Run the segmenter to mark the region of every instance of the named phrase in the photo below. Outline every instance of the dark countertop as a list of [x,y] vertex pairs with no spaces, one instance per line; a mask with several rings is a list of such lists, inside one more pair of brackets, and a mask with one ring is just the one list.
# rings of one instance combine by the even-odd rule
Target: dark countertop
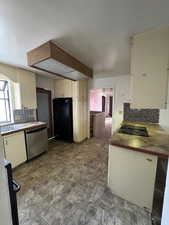
[[7,135],[21,131],[28,130],[34,128],[42,127],[46,127],[48,125],[44,122],[26,122],[28,123],[13,124],[0,127],[0,134],[3,136]]
[[146,127],[149,135],[149,137],[144,137],[133,135],[124,134],[116,132],[114,134],[110,140],[110,144],[116,146],[131,150],[137,151],[149,154],[155,155],[161,158],[168,158],[169,156],[169,133],[165,130],[158,124],[146,123],[145,123],[125,122],[121,124],[126,124],[138,126],[142,126]]

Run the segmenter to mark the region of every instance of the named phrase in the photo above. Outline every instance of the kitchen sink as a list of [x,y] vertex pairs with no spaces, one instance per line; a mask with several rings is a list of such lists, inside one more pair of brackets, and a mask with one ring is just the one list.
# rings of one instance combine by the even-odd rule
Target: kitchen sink
[[122,125],[119,130],[118,132],[121,133],[125,134],[134,135],[146,137],[149,137],[148,132],[146,127],[139,126],[127,125]]

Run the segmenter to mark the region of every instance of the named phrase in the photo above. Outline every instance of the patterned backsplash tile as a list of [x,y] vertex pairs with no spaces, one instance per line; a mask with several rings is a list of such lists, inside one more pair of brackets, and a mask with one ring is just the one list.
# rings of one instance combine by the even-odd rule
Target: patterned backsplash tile
[[131,109],[130,107],[130,103],[124,103],[124,121],[137,122],[146,122],[155,123],[159,123],[159,109]]
[[13,113],[14,119],[14,123],[21,123],[28,122],[32,122],[37,120],[36,109],[31,109],[23,108],[25,109],[18,110],[14,110]]

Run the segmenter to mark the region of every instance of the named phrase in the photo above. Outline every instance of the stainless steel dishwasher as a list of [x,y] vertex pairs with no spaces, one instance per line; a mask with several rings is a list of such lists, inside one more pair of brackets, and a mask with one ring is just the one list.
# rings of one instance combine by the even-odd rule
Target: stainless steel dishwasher
[[42,127],[38,128],[33,128],[30,130],[26,130],[25,133],[26,141],[27,155],[27,159],[29,160],[35,157],[36,157],[46,151],[47,151],[48,147],[48,142],[47,127]]

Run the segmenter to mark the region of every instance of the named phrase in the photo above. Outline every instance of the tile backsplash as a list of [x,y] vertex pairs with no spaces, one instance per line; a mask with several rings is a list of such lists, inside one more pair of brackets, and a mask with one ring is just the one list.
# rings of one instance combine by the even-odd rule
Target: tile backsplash
[[124,103],[124,121],[137,122],[146,122],[155,123],[159,123],[159,109],[131,109],[130,107],[130,103]]
[[32,122],[37,120],[36,109],[31,109],[23,108],[25,109],[18,110],[14,110],[13,113],[14,119],[14,123],[21,123],[28,122]]

